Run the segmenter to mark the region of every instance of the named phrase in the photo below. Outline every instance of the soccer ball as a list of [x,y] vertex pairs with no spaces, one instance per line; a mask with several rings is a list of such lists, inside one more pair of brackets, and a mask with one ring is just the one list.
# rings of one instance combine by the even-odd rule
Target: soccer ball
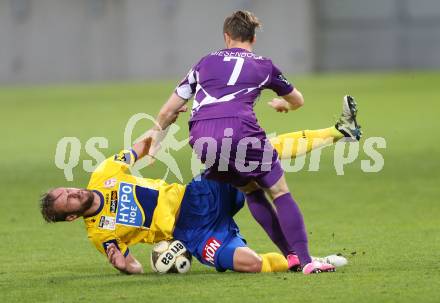
[[152,270],[158,273],[164,274],[165,273],[185,273],[189,271],[191,267],[192,256],[187,250],[183,243],[177,240],[173,240],[171,241],[161,241],[154,246],[151,252],[151,258],[150,258]]

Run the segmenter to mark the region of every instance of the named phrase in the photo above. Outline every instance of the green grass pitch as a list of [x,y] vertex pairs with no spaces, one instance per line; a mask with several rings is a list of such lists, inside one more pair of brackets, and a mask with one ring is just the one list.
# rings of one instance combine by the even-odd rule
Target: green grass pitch
[[[293,273],[271,274],[255,274],[219,273],[194,261],[191,273],[184,275],[158,275],[151,272],[149,264],[149,246],[137,245],[131,251],[143,263],[147,273],[139,276],[124,276],[115,271],[89,243],[82,220],[73,223],[45,224],[39,214],[38,197],[46,189],[56,186],[85,186],[89,175],[82,170],[82,160],[91,159],[84,151],[85,142],[92,136],[108,137],[109,146],[103,153],[110,155],[122,148],[124,127],[130,116],[141,111],[155,115],[174,87],[175,81],[96,85],[26,87],[0,87],[2,141],[0,163],[1,202],[0,207],[0,302],[212,302],[439,302],[440,276],[440,160],[439,123],[440,105],[440,73],[403,73],[399,74],[347,74],[292,77],[292,82],[305,94],[306,106],[297,112],[279,115],[265,104],[272,95],[264,93],[255,109],[261,124],[268,132],[282,133],[302,129],[324,128],[331,125],[340,111],[340,99],[349,92],[357,98],[360,109],[359,118],[366,138],[377,136],[386,138],[387,148],[381,151],[385,160],[384,169],[378,173],[363,173],[359,161],[369,158],[362,152],[354,163],[345,166],[345,176],[337,176],[333,164],[333,146],[323,152],[319,172],[308,172],[306,168],[300,172],[287,174],[290,189],[303,210],[308,229],[312,255],[343,253],[349,258],[349,265],[332,274],[305,276]],[[54,167],[55,144],[64,136],[77,136],[82,142],[81,161],[74,171],[74,182],[66,182],[62,171]],[[258,252],[275,251],[274,247],[245,207],[237,216],[237,221],[250,246]],[[190,149],[186,147],[174,154],[182,168],[186,182],[190,177]],[[165,167],[157,164],[143,171],[145,176],[160,177]],[[178,137],[183,138],[187,135],[188,114],[184,114],[178,124],[183,127]],[[135,128],[138,134],[151,125],[143,121]]]

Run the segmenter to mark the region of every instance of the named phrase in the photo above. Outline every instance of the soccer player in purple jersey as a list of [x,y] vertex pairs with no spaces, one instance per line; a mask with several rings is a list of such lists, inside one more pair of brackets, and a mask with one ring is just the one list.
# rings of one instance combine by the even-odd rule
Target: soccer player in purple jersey
[[[256,40],[255,29],[260,27],[260,22],[252,13],[245,11],[237,11],[225,19],[223,30],[226,49],[213,52],[202,58],[188,73],[162,108],[157,118],[158,125],[164,130],[169,126],[178,112],[188,100],[194,97],[192,116],[189,123],[190,133],[190,144],[207,168],[204,174],[207,178],[232,184],[245,192],[250,210],[256,220],[261,224],[272,240],[286,256],[291,270],[301,270],[305,274],[335,270],[332,265],[312,260],[308,250],[308,243],[306,230],[301,212],[289,191],[276,151],[269,142],[264,131],[259,125],[253,109],[254,105],[262,90],[271,88],[280,98],[275,98],[268,104],[279,112],[299,109],[304,103],[303,95],[291,85],[270,59],[254,54],[252,50]],[[345,131],[336,125],[335,130],[359,140],[358,126],[354,119],[354,127]],[[344,101],[348,111],[353,111],[355,119],[356,106],[352,97],[346,97]],[[267,201],[266,192],[271,199],[274,207]],[[213,138],[215,144],[209,148]]]

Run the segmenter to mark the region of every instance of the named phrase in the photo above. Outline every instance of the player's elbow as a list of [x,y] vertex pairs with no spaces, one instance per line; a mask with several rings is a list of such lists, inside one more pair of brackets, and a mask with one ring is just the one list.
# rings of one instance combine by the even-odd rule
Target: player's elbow
[[121,273],[128,275],[130,275],[143,274],[144,272],[143,268],[141,264],[137,262],[138,263],[131,264],[127,264],[127,267],[123,269],[121,269],[117,267],[114,268],[118,269]]
[[304,104],[304,98],[301,92],[295,89],[293,95],[293,102],[292,100],[293,105],[297,108],[302,107]]
[[298,98],[295,102],[295,107],[298,108],[302,107],[304,104],[304,100],[302,96],[300,97],[302,98]]
[[144,272],[142,268],[138,268],[136,269],[130,269],[121,271],[121,270],[119,271],[123,274],[130,275],[134,275],[143,274]]
[[289,104],[292,111],[293,110],[298,109],[304,105],[304,98],[301,92],[296,89],[294,89],[291,93],[283,97]]

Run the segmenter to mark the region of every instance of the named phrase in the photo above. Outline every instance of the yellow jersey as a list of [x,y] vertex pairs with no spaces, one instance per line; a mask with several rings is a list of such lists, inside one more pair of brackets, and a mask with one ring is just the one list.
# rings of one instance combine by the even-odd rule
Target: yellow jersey
[[155,243],[162,240],[171,239],[179,209],[185,192],[185,186],[180,184],[168,184],[163,181],[136,177],[126,173],[138,158],[134,150],[123,150],[118,154],[103,161],[92,174],[87,189],[92,190],[100,196],[101,202],[99,209],[92,215],[84,218],[89,239],[100,252],[104,254],[108,245],[113,242],[126,257],[129,252],[128,246],[140,243]]

